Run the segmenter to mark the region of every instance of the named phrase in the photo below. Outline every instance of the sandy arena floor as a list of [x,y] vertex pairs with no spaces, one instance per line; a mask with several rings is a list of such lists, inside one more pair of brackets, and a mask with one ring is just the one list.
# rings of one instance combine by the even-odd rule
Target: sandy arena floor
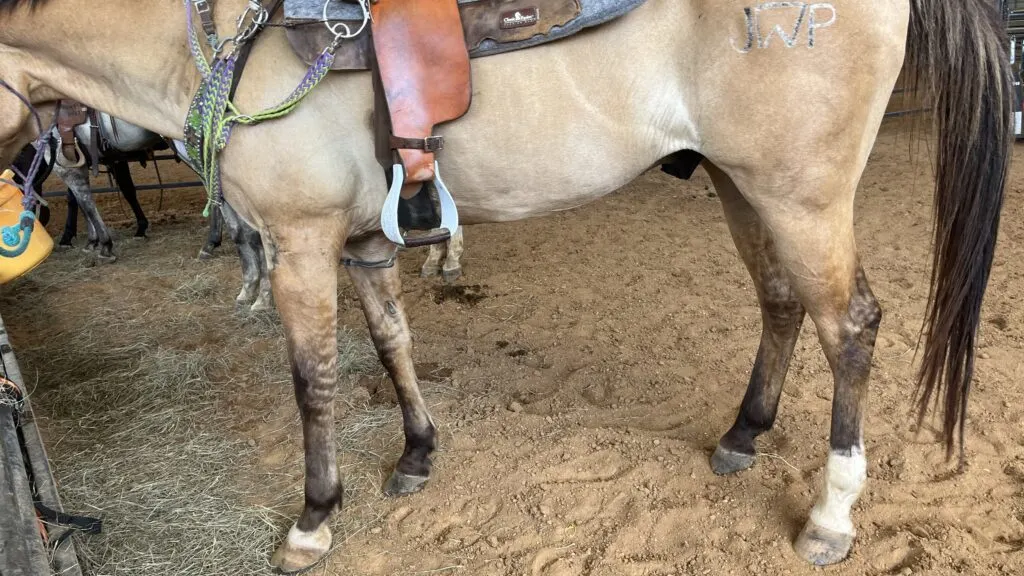
[[[422,494],[392,501],[380,497],[378,487],[401,451],[401,422],[389,385],[369,350],[367,331],[352,288],[343,281],[338,454],[349,488],[335,538],[341,546],[315,574],[340,575],[639,576],[813,573],[790,548],[818,492],[827,450],[832,381],[811,325],[806,323],[784,392],[778,425],[759,442],[764,455],[753,469],[728,478],[714,477],[707,462],[716,441],[732,422],[745,388],[760,334],[760,316],[749,278],[736,254],[708,176],[701,170],[687,183],[655,171],[594,205],[542,219],[465,229],[464,277],[454,289],[417,276],[424,251],[403,254],[403,277],[424,391],[443,432],[433,480]],[[118,230],[118,263],[100,267],[79,250],[56,254],[31,276],[0,291],[0,307],[27,377],[35,379],[33,399],[68,509],[103,514],[108,534],[76,540],[91,574],[265,574],[266,559],[300,508],[302,454],[280,328],[273,316],[254,317],[232,310],[240,279],[238,261],[228,243],[214,261],[195,260],[204,238],[201,191],[168,191],[158,214],[156,192],[141,193],[153,224],[148,242],[132,242],[130,213],[106,194],[100,208]],[[868,278],[885,311],[876,349],[866,428],[870,482],[854,512],[859,536],[851,558],[828,574],[1024,574],[1024,147],[1018,145],[980,337],[981,351],[968,429],[970,466],[963,475],[951,474],[933,427],[916,430],[910,412],[914,378],[914,348],[928,291],[930,203],[929,160],[910,165],[912,145],[897,123],[886,123],[863,179],[857,205],[858,241]],[[164,177],[193,178],[184,168],[164,166]],[[51,233],[64,218],[55,201]]]

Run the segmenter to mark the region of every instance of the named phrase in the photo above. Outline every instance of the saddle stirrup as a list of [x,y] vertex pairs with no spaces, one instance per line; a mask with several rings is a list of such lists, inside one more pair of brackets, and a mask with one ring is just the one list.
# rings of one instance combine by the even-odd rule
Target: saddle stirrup
[[392,182],[381,213],[381,223],[383,231],[390,241],[402,247],[418,247],[446,242],[455,234],[459,224],[458,212],[453,198],[447,186],[442,179],[436,159],[434,165],[434,177],[432,181],[437,191],[441,214],[440,228],[428,234],[407,239],[402,235],[398,221],[398,209],[401,196],[401,191],[405,183],[405,170],[401,164],[394,164],[392,168]]

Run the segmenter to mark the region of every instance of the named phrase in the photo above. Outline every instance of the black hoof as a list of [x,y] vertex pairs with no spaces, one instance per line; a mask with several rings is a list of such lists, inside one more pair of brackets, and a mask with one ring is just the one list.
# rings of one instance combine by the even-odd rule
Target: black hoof
[[145,239],[149,224],[148,220],[140,220],[137,226],[137,229],[134,235],[134,238],[141,239]]
[[750,468],[754,463],[755,459],[754,455],[745,454],[726,449],[719,445],[716,449],[711,459],[711,464],[713,472],[717,475],[726,475],[735,473]]
[[399,496],[411,494],[421,491],[429,479],[429,477],[408,475],[395,470],[385,485],[383,490],[385,495],[390,496]]

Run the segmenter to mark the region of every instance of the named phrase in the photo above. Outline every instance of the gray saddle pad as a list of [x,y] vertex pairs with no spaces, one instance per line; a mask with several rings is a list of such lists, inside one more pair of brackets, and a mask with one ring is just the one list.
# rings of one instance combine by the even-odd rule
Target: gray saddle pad
[[[505,43],[500,43],[487,39],[471,53],[475,57],[484,56],[526,48],[568,37],[584,29],[606,23],[626,14],[642,4],[646,0],[579,0],[581,11],[579,16],[564,26],[553,28],[549,34],[536,36],[527,40]],[[322,20],[324,0],[285,0],[284,11],[286,24],[304,24]],[[327,12],[329,20],[361,20],[362,12],[358,5],[341,2],[337,0],[330,0]],[[458,0],[460,5],[471,4],[481,0]],[[524,2],[524,6],[528,6],[529,2]]]

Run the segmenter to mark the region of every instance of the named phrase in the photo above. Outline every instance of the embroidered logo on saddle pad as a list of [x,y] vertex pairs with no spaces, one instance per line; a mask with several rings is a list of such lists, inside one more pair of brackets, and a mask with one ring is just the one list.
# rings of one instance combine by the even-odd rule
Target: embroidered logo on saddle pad
[[540,19],[539,8],[535,7],[506,12],[501,14],[500,29],[511,29],[537,25]]

